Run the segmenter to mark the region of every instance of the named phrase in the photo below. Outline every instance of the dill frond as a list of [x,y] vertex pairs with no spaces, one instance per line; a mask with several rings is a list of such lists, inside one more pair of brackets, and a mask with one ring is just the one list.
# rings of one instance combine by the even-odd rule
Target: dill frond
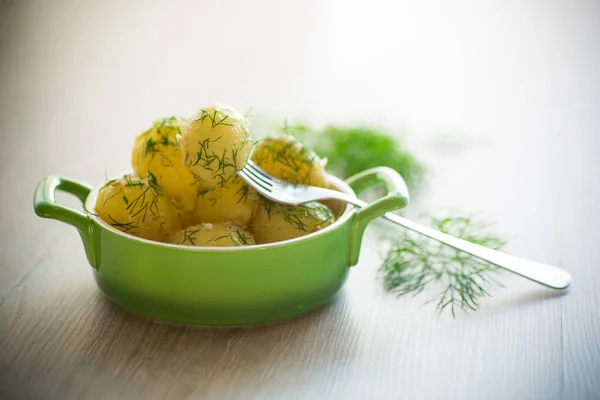
[[[490,296],[487,287],[500,284],[493,278],[498,269],[496,266],[411,231],[407,230],[393,240],[379,271],[383,276],[383,284],[386,290],[393,292],[400,296],[410,294],[416,297],[430,287],[436,287],[440,291],[428,302],[435,302],[437,310],[441,312],[448,308],[454,317],[458,309],[465,311],[477,311],[481,298]],[[499,249],[506,243],[497,236],[486,232],[490,225],[476,221],[468,217],[450,217],[442,219],[431,218],[429,225],[436,229],[471,242],[495,249]]]
[[380,166],[387,166],[397,171],[405,180],[411,190],[415,190],[422,182],[425,175],[425,169],[422,163],[410,152],[406,149],[400,139],[377,128],[364,126],[353,127],[333,126],[328,126],[321,130],[315,130],[306,125],[289,126],[285,120],[282,130],[285,134],[293,136],[311,149],[322,158],[327,159],[327,167],[328,171],[343,179],[368,169]]

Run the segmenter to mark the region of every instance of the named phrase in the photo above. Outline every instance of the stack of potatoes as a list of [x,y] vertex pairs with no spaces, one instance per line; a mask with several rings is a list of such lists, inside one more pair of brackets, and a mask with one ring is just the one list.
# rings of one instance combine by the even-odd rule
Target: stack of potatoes
[[201,109],[190,119],[171,117],[155,121],[151,128],[137,137],[132,153],[133,173],[108,182],[99,190],[95,211],[106,223],[123,232],[150,240],[183,245],[207,247],[245,246],[283,241],[306,235],[328,226],[334,219],[330,210],[321,203],[309,203],[299,206],[287,206],[271,202],[258,194],[237,175],[237,171],[243,167],[249,157],[266,171],[274,176],[292,182],[325,187],[325,162],[291,136],[277,135],[255,142],[251,138],[248,120],[232,107],[218,104]]

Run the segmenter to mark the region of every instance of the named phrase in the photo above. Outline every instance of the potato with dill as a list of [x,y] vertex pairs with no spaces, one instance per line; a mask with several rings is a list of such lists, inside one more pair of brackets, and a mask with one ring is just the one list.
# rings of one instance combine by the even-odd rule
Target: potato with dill
[[220,187],[208,190],[199,194],[196,207],[193,216],[193,220],[195,224],[203,222],[214,222],[233,221],[245,226],[249,226],[258,198],[258,194],[240,178],[236,176],[233,180]]
[[200,110],[187,124],[180,140],[183,158],[183,163],[187,166],[204,190],[223,186],[237,176],[236,172],[245,165],[253,144],[250,137],[248,120],[234,108],[222,105],[214,105]]
[[293,136],[285,134],[280,134],[260,140],[257,144],[250,158],[264,170],[273,176],[290,182],[312,186],[326,187],[325,172],[326,160],[321,159],[313,152],[307,148]]
[[177,209],[156,183],[152,175],[145,179],[130,175],[126,175],[121,178],[107,182],[99,191],[96,201],[95,209],[99,217],[115,228],[129,234],[151,240],[162,241],[168,236],[182,227]]
[[252,234],[237,224],[229,222],[219,222],[217,223],[204,223],[188,227],[169,236],[166,241],[168,243],[202,247],[232,247],[254,245],[255,241]]
[[306,235],[320,230],[333,223],[334,218],[328,207],[318,202],[313,202],[295,206],[290,206],[276,203],[266,200],[261,200],[253,217],[251,228],[257,243],[261,244],[270,243],[288,240]]
[[151,172],[154,176],[157,183],[180,211],[184,221],[191,225],[191,215],[195,207],[198,185],[190,170],[183,165],[181,153],[178,142],[185,124],[186,120],[176,117],[171,117],[155,120],[152,127],[137,137],[132,152],[132,164],[134,172],[141,178],[147,178]]

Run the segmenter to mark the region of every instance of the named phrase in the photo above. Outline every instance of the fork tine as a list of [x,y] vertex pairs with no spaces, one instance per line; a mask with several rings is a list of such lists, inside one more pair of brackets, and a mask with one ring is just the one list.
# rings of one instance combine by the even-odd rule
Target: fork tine
[[257,180],[259,180],[266,184],[267,186],[276,188],[280,189],[284,186],[277,182],[271,177],[265,176],[251,168],[252,167],[244,167],[243,169],[245,173],[251,176]]
[[272,176],[261,168],[256,164],[250,160],[248,160],[244,168],[250,173],[251,172],[256,176],[266,182],[274,186],[282,188],[289,183],[281,180]]
[[248,159],[246,163],[246,167],[247,167],[254,170],[262,175],[266,177],[271,177],[270,175],[250,159]]
[[272,188],[263,182],[264,181],[259,180],[252,175],[248,174],[246,169],[242,168],[244,169],[242,169],[238,171],[238,175],[248,184],[253,187],[260,192],[260,191],[264,191],[270,193],[272,190]]

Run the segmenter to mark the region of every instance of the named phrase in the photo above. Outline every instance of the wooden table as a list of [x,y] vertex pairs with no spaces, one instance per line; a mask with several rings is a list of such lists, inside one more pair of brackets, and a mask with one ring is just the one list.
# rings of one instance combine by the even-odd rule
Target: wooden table
[[[0,257],[0,398],[21,399],[583,399],[600,398],[599,236],[600,152],[600,4],[596,1],[546,2],[427,1],[423,2],[270,1],[238,2],[78,2],[32,0],[0,2],[0,110],[2,199]],[[385,292],[376,276],[382,250],[371,228],[360,259],[342,293],[328,306],[296,320],[259,328],[222,330],[178,327],[155,323],[127,314],[104,299],[95,286],[77,233],[69,226],[35,217],[32,208],[33,187],[47,174],[62,174],[95,184],[129,169],[131,141],[155,118],[172,114],[186,115],[219,99],[244,110],[253,106],[255,127],[282,120],[345,124],[370,123],[405,133],[406,141],[429,167],[428,185],[411,206],[410,216],[426,211],[440,215],[472,212],[497,222],[496,229],[509,239],[508,252],[563,267],[572,273],[573,285],[567,293],[554,292],[513,276],[503,275],[504,288],[496,288],[477,313],[439,316],[419,298],[398,298]],[[63,203],[76,207],[76,200],[62,196]]]

